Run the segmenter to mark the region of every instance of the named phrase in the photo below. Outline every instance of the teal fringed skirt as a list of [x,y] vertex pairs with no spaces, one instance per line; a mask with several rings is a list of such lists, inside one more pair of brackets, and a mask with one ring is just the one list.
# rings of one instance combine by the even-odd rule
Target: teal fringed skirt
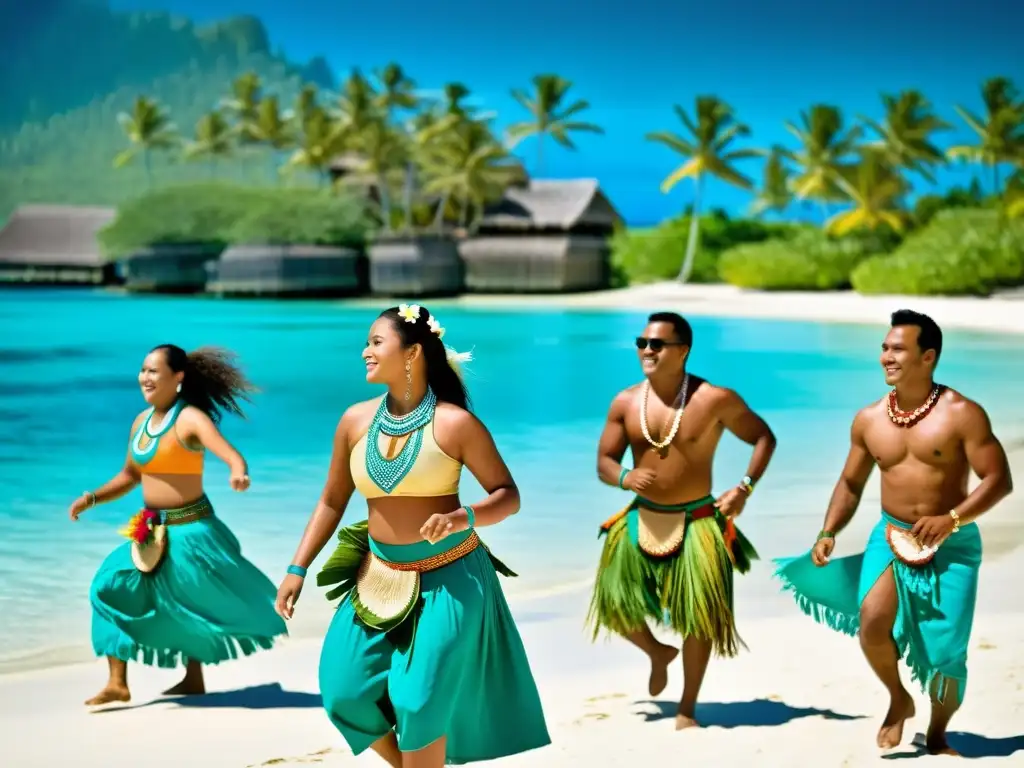
[[353,566],[370,550],[384,561],[408,563],[424,560],[458,546],[469,537],[470,531],[454,534],[434,545],[424,541],[408,545],[389,545],[369,540],[365,522],[341,530],[339,548],[318,577],[319,584],[344,582],[346,594],[336,611],[323,645],[319,668],[320,691],[327,714],[356,756],[394,729],[401,752],[417,751],[446,736],[446,764],[459,764],[494,759],[549,745],[550,741],[540,699],[522,641],[498,581],[495,562],[483,544],[453,563],[421,574],[421,599],[415,615],[407,621],[408,641],[400,640],[401,632],[370,629],[357,617],[350,588],[355,576]]
[[141,573],[131,559],[131,542],[124,542],[105,559],[94,578],[89,592],[92,608],[92,643],[96,655],[170,668],[191,660],[211,665],[272,647],[275,637],[287,634],[283,619],[275,613],[276,586],[258,569],[242,556],[239,542],[227,526],[213,515],[205,496],[187,507],[205,507],[209,514],[200,520],[167,526],[167,551],[159,567],[152,573]]
[[780,579],[784,590],[792,593],[802,611],[816,621],[844,634],[853,636],[859,631],[861,603],[888,567],[892,566],[897,590],[898,610],[893,630],[893,638],[914,679],[926,690],[936,689],[940,699],[944,698],[948,681],[957,681],[957,699],[962,702],[967,682],[967,652],[972,629],[982,551],[981,535],[975,523],[964,525],[941,545],[933,559],[925,566],[909,566],[896,559],[887,541],[886,528],[888,523],[908,530],[911,526],[883,512],[868,540],[865,553],[833,559],[821,568],[813,564],[809,552],[797,557],[777,560],[776,577]]

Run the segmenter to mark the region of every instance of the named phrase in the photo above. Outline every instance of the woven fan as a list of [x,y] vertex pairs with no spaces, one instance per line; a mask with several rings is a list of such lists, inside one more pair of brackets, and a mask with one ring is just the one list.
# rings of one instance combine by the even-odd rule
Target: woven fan
[[154,525],[152,531],[152,536],[148,542],[141,544],[135,540],[131,544],[131,557],[135,566],[140,572],[148,574],[154,572],[160,565],[166,553],[168,543],[166,525]]
[[369,627],[383,631],[389,631],[403,622],[415,608],[420,594],[420,574],[415,571],[400,571],[389,567],[373,554],[368,552],[360,566],[352,596],[352,603],[357,617]]
[[886,533],[887,541],[895,557],[907,566],[920,567],[925,565],[933,559],[937,551],[937,547],[924,547],[910,531],[888,523]]

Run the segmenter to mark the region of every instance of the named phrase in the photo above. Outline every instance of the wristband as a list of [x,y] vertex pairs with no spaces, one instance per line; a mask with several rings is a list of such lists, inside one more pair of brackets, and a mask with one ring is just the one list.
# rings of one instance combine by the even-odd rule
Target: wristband
[[957,533],[960,529],[960,517],[956,510],[952,509],[949,513],[953,520],[954,526],[951,533]]
[[96,504],[96,496],[94,492],[90,491],[86,491],[82,493],[88,498],[88,508],[93,508]]
[[463,508],[467,514],[468,524],[469,528],[475,528],[475,521],[476,517],[475,512],[472,507],[468,505],[464,505]]
[[630,470],[624,467],[623,467],[620,472],[618,480],[618,488],[625,490],[624,481]]
[[748,496],[752,494],[754,490],[755,485],[752,479],[748,476],[744,476],[740,481],[739,486]]
[[287,571],[288,574],[297,576],[304,579],[307,574],[307,568],[294,564],[288,566]]
[[835,539],[835,533],[831,531],[822,529],[819,533],[817,537],[816,541],[819,541],[823,539]]

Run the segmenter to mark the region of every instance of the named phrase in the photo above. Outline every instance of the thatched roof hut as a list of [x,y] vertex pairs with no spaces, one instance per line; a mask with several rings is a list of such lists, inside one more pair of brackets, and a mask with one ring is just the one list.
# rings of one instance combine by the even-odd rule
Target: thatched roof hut
[[392,235],[380,235],[368,248],[370,290],[374,295],[414,297],[453,295],[459,293],[463,286],[463,268],[457,245],[453,239],[445,235],[422,234],[414,236]]
[[15,211],[0,232],[0,282],[9,283],[101,285],[117,282],[116,265],[103,257],[99,250],[96,237],[98,231],[114,219],[114,209],[95,207],[54,205],[24,205]]
[[206,288],[207,292],[237,296],[320,297],[349,295],[363,292],[367,285],[367,268],[365,255],[352,249],[329,246],[303,245],[239,245],[228,248],[211,267],[211,276]]
[[465,287],[475,292],[560,292],[599,289],[608,286],[609,254],[608,238],[622,220],[594,179],[576,180],[531,180],[525,186],[509,188],[503,199],[485,211],[475,236],[460,244],[460,251],[465,267]]
[[130,292],[183,294],[198,293],[205,289],[212,263],[220,256],[224,249],[222,245],[214,243],[168,243],[154,245],[138,250],[124,261],[125,287]]

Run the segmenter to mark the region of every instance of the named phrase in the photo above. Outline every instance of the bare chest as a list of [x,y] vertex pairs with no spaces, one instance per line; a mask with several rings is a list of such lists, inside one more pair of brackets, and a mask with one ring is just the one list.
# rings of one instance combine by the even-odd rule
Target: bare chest
[[640,397],[626,419],[626,431],[635,455],[650,451],[664,455],[671,453],[682,453],[685,457],[694,458],[709,450],[713,450],[722,434],[713,410],[699,398],[694,397],[681,412],[653,399],[649,400],[644,414]]
[[939,467],[947,467],[963,461],[962,442],[949,422],[941,418],[933,420],[926,419],[909,428],[898,427],[887,420],[875,422],[864,437],[868,449],[880,469],[885,470],[909,461]]

